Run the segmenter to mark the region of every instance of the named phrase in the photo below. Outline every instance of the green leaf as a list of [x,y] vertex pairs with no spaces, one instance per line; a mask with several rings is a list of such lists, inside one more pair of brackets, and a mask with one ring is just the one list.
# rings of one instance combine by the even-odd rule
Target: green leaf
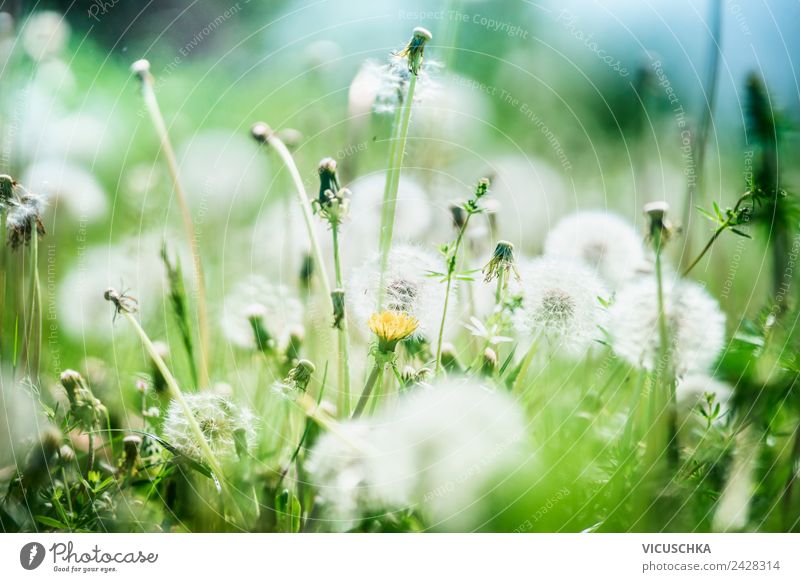
[[61,530],[68,530],[69,528],[67,525],[57,520],[50,517],[41,515],[38,515],[34,517],[36,521],[48,527],[55,528]]
[[286,488],[275,496],[275,506],[277,517],[277,522],[278,530],[287,533],[296,533],[300,531],[300,520],[302,509],[301,505],[297,497],[287,489]]

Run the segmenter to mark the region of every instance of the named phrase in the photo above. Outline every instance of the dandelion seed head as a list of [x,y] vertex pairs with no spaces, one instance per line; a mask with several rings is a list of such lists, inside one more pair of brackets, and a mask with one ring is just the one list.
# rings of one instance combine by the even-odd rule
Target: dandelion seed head
[[592,270],[579,263],[565,259],[539,258],[522,264],[520,270],[521,280],[517,287],[522,298],[522,308],[515,320],[518,330],[535,337],[541,335],[549,340],[559,349],[570,355],[582,355],[601,334],[599,327],[605,323],[606,311],[599,301],[608,294],[604,285]]
[[[442,270],[442,261],[435,255],[415,246],[400,244],[394,246],[389,254],[383,292],[383,307],[388,310],[405,313],[417,320],[419,324],[417,334],[431,339],[431,334],[437,333],[444,305],[445,291],[444,287],[432,273]],[[354,321],[364,328],[378,305],[380,278],[380,257],[376,255],[361,266],[353,270],[346,295]],[[456,292],[452,290],[450,301],[453,306],[457,300]]]
[[645,262],[643,238],[632,226],[615,214],[602,211],[586,211],[576,213],[566,217],[556,224],[546,238],[544,247],[545,255],[553,257],[564,257],[579,261],[595,270],[608,285],[615,288],[634,277],[637,271]]
[[[416,390],[403,396],[396,407],[367,421],[342,425],[348,438],[362,445],[354,448],[333,434],[326,434],[313,449],[309,463],[309,473],[322,498],[323,513],[330,522],[330,527],[344,530],[354,528],[363,516],[379,511],[397,511],[413,505],[441,528],[459,531],[480,524],[488,508],[476,501],[517,457],[519,442],[524,438],[525,426],[522,414],[514,401],[505,394],[487,389],[475,380],[440,380],[427,389]],[[447,495],[435,495],[446,488]]]
[[[678,375],[709,370],[718,357],[725,344],[725,317],[718,304],[699,284],[686,280],[677,280],[673,277],[664,277],[664,299],[667,324],[672,340],[672,361]],[[642,277],[620,289],[610,310],[609,330],[614,351],[621,357],[633,365],[652,370],[658,358],[659,346],[657,285],[653,277]]]
[[[249,410],[238,406],[228,399],[217,394],[207,393],[190,394],[183,397],[194,418],[215,455],[221,458],[233,458],[237,454],[236,443],[242,430],[247,443],[252,443],[255,435],[255,418]],[[203,459],[201,446],[190,427],[189,420],[184,413],[183,408],[174,400],[168,408],[164,421],[163,432],[164,439],[175,447],[181,453],[194,459]]]

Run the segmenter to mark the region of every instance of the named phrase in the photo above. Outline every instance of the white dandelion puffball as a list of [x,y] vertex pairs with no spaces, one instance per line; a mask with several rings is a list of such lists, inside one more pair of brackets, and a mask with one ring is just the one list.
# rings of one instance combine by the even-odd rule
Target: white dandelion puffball
[[399,489],[426,513],[430,525],[438,529],[462,531],[476,527],[487,517],[480,502],[489,485],[508,475],[512,466],[519,460],[520,446],[526,435],[526,421],[517,403],[505,393],[488,389],[473,379],[445,379],[437,382],[429,389],[410,393],[401,400],[396,408],[375,420],[380,429],[373,442],[384,453],[373,458],[376,464],[373,477],[376,487],[388,498],[387,490]]
[[202,212],[204,206],[207,210],[206,215],[208,219],[226,219],[231,208],[247,208],[250,203],[263,197],[269,183],[265,159],[246,137],[226,130],[207,130],[193,136],[182,145],[178,156],[182,178],[188,195]]
[[540,258],[521,263],[519,289],[523,305],[516,319],[517,330],[532,336],[545,338],[556,348],[570,355],[582,355],[601,334],[599,327],[605,324],[607,312],[601,303],[608,293],[598,276],[590,269],[579,263],[565,259]]
[[[224,396],[208,392],[184,395],[184,399],[213,453],[220,458],[234,458],[237,453],[237,438],[245,446],[252,444],[255,436],[254,417],[250,411],[239,407]],[[183,409],[176,401],[172,401],[166,413],[163,429],[163,438],[178,449],[182,454],[198,460],[203,459],[201,446],[191,428]]]
[[[445,287],[436,276],[431,276],[430,272],[441,272],[444,268],[444,260],[436,255],[415,246],[401,244],[393,247],[389,254],[387,268],[384,279],[383,308],[388,310],[405,312],[415,317],[419,321],[418,334],[430,340],[434,339],[439,329],[445,301]],[[352,324],[363,330],[367,330],[367,320],[377,310],[380,281],[380,257],[376,255],[360,267],[353,270],[346,292]],[[449,315],[456,312],[457,293],[453,285],[448,310]]]
[[27,168],[23,177],[23,182],[31,191],[43,194],[51,206],[55,207],[57,199],[59,206],[63,205],[71,217],[81,221],[94,222],[105,218],[109,210],[109,205],[106,194],[101,185],[91,173],[80,166],[67,161],[45,159],[34,163]]
[[[725,344],[725,317],[718,304],[699,284],[686,280],[677,280],[671,276],[664,279],[664,305],[668,328],[673,346],[672,357],[676,372],[680,375],[708,371],[717,359]],[[614,352],[633,365],[652,370],[658,357],[660,339],[658,319],[657,285],[654,277],[642,277],[619,290],[611,309],[609,326]]]
[[544,249],[545,255],[555,257],[567,257],[581,262],[596,270],[606,283],[615,288],[631,279],[645,262],[643,238],[628,222],[615,214],[603,211],[585,211],[572,214],[559,221],[546,237]]
[[706,394],[712,394],[714,398],[714,405],[720,404],[720,415],[717,420],[722,420],[729,411],[733,390],[730,385],[704,374],[689,374],[679,380],[676,386],[677,406],[684,420],[688,420],[699,405],[706,409]]
[[22,45],[30,57],[37,61],[41,61],[56,56],[64,51],[69,39],[70,29],[65,16],[54,11],[41,11],[31,14],[23,25],[22,36]]
[[433,528],[458,531],[476,527],[486,518],[484,505],[479,502],[490,486],[508,473],[519,458],[520,444],[526,434],[523,413],[507,394],[489,390],[472,380],[443,380],[426,389],[405,394],[396,407],[366,421],[343,424],[337,434],[329,433],[321,438],[312,451],[308,466],[311,482],[318,488],[326,528],[342,531],[353,528],[364,515],[413,507],[422,511]]
[[317,500],[322,510],[323,528],[327,530],[342,532],[350,530],[357,526],[362,517],[362,513],[391,508],[392,502],[381,498],[380,493],[373,483],[373,457],[378,451],[369,444],[374,430],[372,426],[364,422],[350,422],[341,424],[336,433],[327,433],[320,437],[313,449],[305,468],[318,493]]
[[[347,186],[351,192],[349,216],[341,227],[341,250],[346,268],[361,264],[379,244],[384,187],[387,173],[379,172],[360,177]],[[422,241],[431,227],[434,207],[425,190],[413,178],[401,175],[398,188],[395,220],[393,232],[393,240]]]
[[242,348],[253,349],[257,347],[255,334],[250,319],[255,316],[259,317],[267,333],[277,344],[282,345],[287,339],[292,329],[303,323],[304,311],[302,303],[287,286],[271,284],[265,277],[254,275],[237,285],[224,298],[221,325],[224,335],[233,344]]

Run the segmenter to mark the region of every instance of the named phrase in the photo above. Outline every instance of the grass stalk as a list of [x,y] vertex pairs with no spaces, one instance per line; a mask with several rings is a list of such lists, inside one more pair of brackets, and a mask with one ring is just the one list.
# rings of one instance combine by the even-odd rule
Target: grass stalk
[[[390,168],[387,175],[384,193],[382,220],[379,245],[380,253],[380,282],[379,289],[383,290],[386,269],[392,242],[397,202],[397,196],[402,165],[405,153],[414,95],[418,75],[412,73],[406,95],[399,110],[399,124],[393,151],[390,149]],[[377,310],[380,311],[383,298],[379,291]]]
[[[295,161],[291,153],[281,139],[270,129],[264,128],[265,134],[262,139],[275,151],[289,172],[303,217],[313,256],[325,296],[330,298],[331,292],[331,287],[325,264],[314,225],[311,204]],[[254,135],[260,129],[254,126]]]
[[207,304],[204,280],[204,273],[199,248],[199,242],[186,195],[180,177],[177,159],[169,137],[166,125],[156,97],[153,85],[153,76],[148,73],[140,75],[142,82],[142,92],[145,105],[160,142],[179,205],[185,232],[190,244],[194,273],[195,283],[197,288],[198,318],[200,341],[200,377],[201,385],[207,387],[209,383],[209,355],[210,341]]

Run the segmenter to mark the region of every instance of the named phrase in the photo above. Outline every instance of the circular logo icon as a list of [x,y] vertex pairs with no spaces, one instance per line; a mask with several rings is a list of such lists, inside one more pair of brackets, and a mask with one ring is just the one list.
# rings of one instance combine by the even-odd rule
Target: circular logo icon
[[33,570],[40,566],[45,557],[45,549],[43,545],[37,542],[30,542],[23,546],[20,552],[20,562],[23,568],[27,570]]

